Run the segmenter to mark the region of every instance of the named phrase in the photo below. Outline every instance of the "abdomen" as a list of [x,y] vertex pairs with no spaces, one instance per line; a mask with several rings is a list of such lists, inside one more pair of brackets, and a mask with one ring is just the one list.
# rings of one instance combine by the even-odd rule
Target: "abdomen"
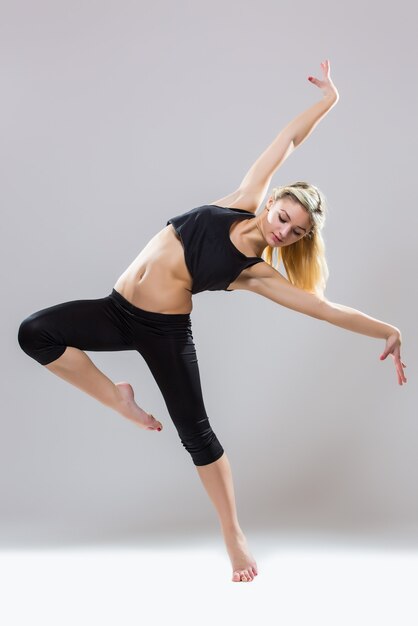
[[153,237],[115,283],[114,288],[129,301],[140,308],[156,312],[167,313],[190,313],[193,307],[191,290],[192,286],[192,279],[185,263],[183,246],[171,223]]

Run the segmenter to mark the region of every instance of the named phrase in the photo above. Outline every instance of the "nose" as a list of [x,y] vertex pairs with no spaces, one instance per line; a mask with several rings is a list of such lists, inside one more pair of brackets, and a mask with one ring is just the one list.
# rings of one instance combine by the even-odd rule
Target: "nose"
[[286,240],[285,239],[289,233],[291,227],[289,226],[283,226],[280,232],[280,237],[282,240]]

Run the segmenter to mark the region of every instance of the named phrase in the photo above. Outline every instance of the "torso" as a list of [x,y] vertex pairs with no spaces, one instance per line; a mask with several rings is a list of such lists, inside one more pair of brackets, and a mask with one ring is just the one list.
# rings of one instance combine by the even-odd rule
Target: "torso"
[[[185,263],[183,246],[173,226],[169,224],[153,237],[115,283],[114,288],[130,302],[136,306],[145,310],[163,313],[190,313],[193,307],[192,300],[192,278]],[[227,289],[238,289],[243,287],[255,265],[243,270],[236,280],[229,285]],[[247,255],[252,255],[251,251],[243,249],[243,243],[236,239],[234,232],[235,227],[241,219],[231,225],[230,237],[235,246]]]

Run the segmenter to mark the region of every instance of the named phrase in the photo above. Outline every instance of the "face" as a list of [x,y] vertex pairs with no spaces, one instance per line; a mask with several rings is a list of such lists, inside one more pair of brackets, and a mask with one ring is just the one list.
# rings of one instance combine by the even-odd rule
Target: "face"
[[290,245],[303,238],[309,231],[311,227],[311,222],[307,210],[303,208],[301,204],[289,197],[285,196],[275,202],[271,196],[267,203],[267,215],[265,227],[265,234],[268,244],[274,247],[281,247]]

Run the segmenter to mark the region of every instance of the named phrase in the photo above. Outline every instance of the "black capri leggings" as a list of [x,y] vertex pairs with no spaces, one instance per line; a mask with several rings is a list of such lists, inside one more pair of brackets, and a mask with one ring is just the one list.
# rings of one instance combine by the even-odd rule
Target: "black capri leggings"
[[143,310],[130,303],[113,288],[111,293],[103,298],[71,301],[55,305],[35,312],[21,322],[18,333],[18,342],[23,351],[43,365],[49,364],[63,354],[67,346],[89,351],[110,351],[137,350],[145,360],[164,398],[168,411],[177,430],[182,444],[189,453],[196,467],[212,463],[222,456],[224,450],[211,427],[203,400],[198,362],[192,331],[190,314],[168,314]]

